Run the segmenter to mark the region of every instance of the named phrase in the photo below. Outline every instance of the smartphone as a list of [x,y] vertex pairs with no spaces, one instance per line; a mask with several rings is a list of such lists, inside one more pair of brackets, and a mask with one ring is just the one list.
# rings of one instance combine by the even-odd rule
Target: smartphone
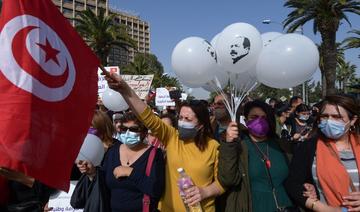
[[170,91],[169,94],[171,99],[173,99],[177,100],[181,98],[181,91],[179,90],[172,90],[174,91]]

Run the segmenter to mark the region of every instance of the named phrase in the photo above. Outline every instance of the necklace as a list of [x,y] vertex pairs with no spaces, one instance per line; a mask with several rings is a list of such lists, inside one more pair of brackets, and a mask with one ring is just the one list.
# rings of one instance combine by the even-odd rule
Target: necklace
[[269,156],[269,145],[270,144],[266,143],[266,154],[261,150],[256,142],[252,142],[256,148],[261,157],[261,159],[265,164],[268,169],[271,167],[271,162]]

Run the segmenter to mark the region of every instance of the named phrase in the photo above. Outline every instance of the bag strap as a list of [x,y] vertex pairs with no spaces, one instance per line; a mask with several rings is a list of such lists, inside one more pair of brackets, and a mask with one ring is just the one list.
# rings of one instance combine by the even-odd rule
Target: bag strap
[[271,160],[267,156],[263,154],[257,145],[254,141],[251,141],[252,143],[256,148],[255,148],[259,154],[259,155],[264,163],[264,165],[266,169],[266,171],[269,181],[272,190],[272,194],[275,202],[275,205],[278,210],[282,208],[280,207],[279,204],[276,194],[275,186],[274,186],[270,171],[270,166],[271,166],[269,161]]
[[[152,148],[150,153],[148,159],[146,167],[146,176],[150,176],[151,170],[156,153],[157,149],[154,147],[150,147]],[[144,194],[143,201],[143,212],[149,212],[150,202],[150,196],[146,194]]]

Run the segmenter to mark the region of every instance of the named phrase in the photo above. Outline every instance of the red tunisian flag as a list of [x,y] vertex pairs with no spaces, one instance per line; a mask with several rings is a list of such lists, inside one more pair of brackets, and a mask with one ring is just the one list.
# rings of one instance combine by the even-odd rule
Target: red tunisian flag
[[71,168],[83,142],[90,124],[97,100],[97,69],[99,61],[70,24],[50,0],[4,0],[0,22],[0,167],[6,167],[10,169],[20,171],[52,187],[68,191]]

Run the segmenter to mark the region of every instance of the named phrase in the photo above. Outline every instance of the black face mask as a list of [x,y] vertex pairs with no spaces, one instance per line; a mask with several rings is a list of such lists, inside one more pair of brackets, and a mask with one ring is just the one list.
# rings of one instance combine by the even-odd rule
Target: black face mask
[[194,139],[196,137],[197,133],[197,129],[195,128],[187,129],[189,128],[180,127],[179,125],[178,130],[179,134],[179,138],[182,140]]

